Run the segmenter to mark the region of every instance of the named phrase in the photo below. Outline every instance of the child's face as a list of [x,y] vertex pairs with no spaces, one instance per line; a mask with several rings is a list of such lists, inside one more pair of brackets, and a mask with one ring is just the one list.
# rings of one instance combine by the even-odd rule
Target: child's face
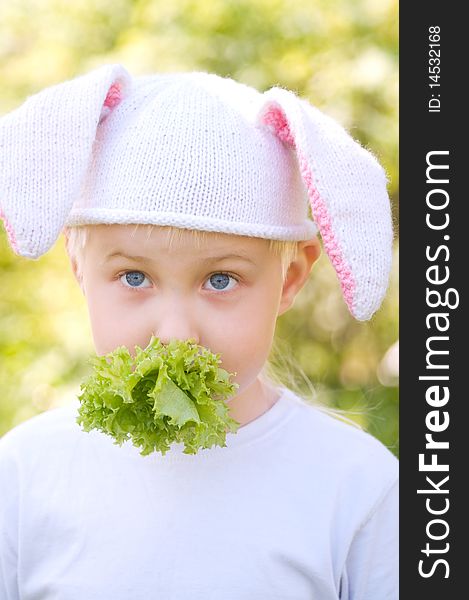
[[197,245],[185,230],[169,247],[167,230],[155,226],[149,238],[147,228],[128,225],[102,225],[90,227],[82,268],[82,289],[86,296],[96,350],[101,356],[124,344],[133,353],[135,344],[145,348],[153,334],[165,343],[174,338],[184,340],[190,338],[221,356],[223,369],[237,373],[234,379],[239,385],[239,394],[254,381],[264,365],[271,347],[277,316],[287,309],[306,278],[312,264],[305,264],[302,272],[294,273],[284,282],[280,257],[271,253],[267,240],[223,234],[210,234]]

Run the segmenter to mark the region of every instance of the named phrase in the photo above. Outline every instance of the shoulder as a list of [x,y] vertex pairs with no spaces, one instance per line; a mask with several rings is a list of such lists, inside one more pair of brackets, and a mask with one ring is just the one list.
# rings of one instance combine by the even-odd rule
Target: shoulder
[[50,409],[32,417],[17,425],[3,435],[0,439],[0,443],[2,447],[21,442],[20,440],[41,437],[46,434],[52,432],[56,433],[65,429],[70,428],[74,429],[75,416],[77,408],[75,404]]
[[84,435],[76,421],[77,413],[77,404],[70,405],[51,409],[30,418],[11,429],[0,438],[0,461],[4,461],[9,458],[16,461],[35,461],[43,459],[45,455],[53,455],[57,453],[65,453],[68,447]]
[[308,403],[289,391],[289,399],[297,408],[291,421],[291,432],[295,437],[301,459],[311,471],[317,474],[323,484],[334,487],[338,494],[353,494],[357,502],[362,495],[364,502],[368,498],[372,504],[379,503],[396,485],[398,480],[399,464],[397,458],[380,441],[361,429],[328,412],[326,408]]
[[299,435],[303,439],[305,444],[316,450],[327,451],[327,455],[332,459],[348,462],[359,461],[366,457],[368,461],[384,462],[396,467],[398,462],[393,453],[377,439],[339,414],[335,414],[327,407],[310,403],[304,400],[289,390],[286,390],[289,401],[297,407],[295,426]]

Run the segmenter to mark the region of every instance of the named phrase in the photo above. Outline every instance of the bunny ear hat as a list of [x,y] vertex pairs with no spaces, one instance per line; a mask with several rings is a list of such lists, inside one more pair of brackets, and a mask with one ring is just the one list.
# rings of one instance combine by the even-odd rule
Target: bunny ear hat
[[106,65],[78,78],[47,88],[29,98],[22,106],[0,119],[0,212],[12,249],[19,255],[36,260],[53,246],[63,228],[90,224],[153,224],[273,239],[299,241],[313,238],[319,229],[325,250],[338,276],[345,301],[355,319],[368,320],[379,307],[387,289],[392,255],[392,223],[385,173],[373,155],[356,143],[340,125],[291,92],[277,87],[263,93],[229,79],[202,72],[164,74],[133,77],[120,65]]

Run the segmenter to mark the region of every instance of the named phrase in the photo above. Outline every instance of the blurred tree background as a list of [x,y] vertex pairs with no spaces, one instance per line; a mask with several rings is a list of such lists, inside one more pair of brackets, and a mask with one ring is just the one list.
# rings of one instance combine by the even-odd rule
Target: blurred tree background
[[[291,362],[303,371],[304,377],[288,375],[302,392],[331,407],[341,409],[398,454],[398,283],[397,274],[398,252],[397,92],[398,82],[397,0],[170,0],[11,0],[0,3],[0,116],[19,106],[28,96],[47,86],[82,74],[103,64],[121,62],[133,75],[161,72],[203,70],[231,77],[264,91],[275,84],[290,88],[338,120],[381,161],[388,173],[395,229],[394,267],[388,295],[380,311],[368,323],[355,322],[346,309],[331,265],[324,253],[291,310],[279,318],[276,337],[280,358],[274,361],[281,373],[288,374]],[[0,226],[0,434],[37,413],[69,402],[79,391],[79,383],[88,373],[87,357],[94,351],[84,299],[69,268],[63,238],[38,262],[16,257],[8,247],[4,230]]]

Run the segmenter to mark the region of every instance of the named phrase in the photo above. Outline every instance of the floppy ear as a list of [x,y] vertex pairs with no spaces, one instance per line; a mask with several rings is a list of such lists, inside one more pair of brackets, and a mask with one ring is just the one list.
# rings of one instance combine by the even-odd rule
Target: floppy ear
[[384,171],[372,154],[359,145],[340,125],[304,100],[299,99],[295,94],[280,88],[273,88],[264,93],[265,102],[258,115],[258,122],[266,126],[281,140],[295,149],[300,171],[310,199],[313,218],[318,226],[325,250],[333,265],[340,282],[344,298],[352,315],[359,320],[368,320],[380,306],[388,285],[392,256],[392,221]]
[[36,259],[52,247],[60,233],[79,193],[89,164],[98,126],[119,102],[126,86],[130,84],[130,76],[121,65],[107,65],[75,79],[47,88],[31,97],[19,108],[0,119],[0,217],[4,222],[11,247],[18,255]]

